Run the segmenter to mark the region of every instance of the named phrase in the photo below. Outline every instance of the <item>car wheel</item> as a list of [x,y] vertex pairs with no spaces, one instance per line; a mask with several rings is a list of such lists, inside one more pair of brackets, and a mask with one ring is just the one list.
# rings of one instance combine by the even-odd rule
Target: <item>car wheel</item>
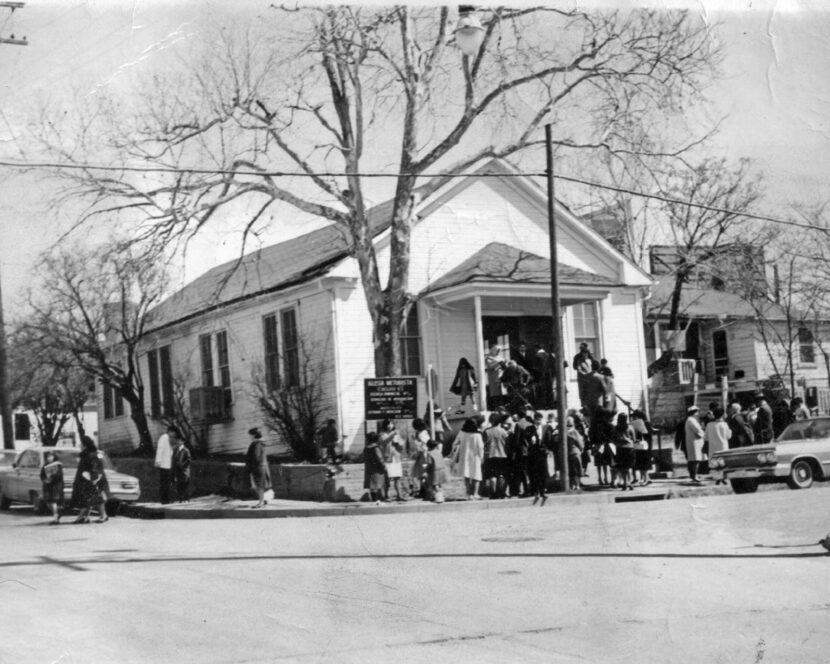
[[0,509],[4,510],[8,510],[9,509],[11,504],[11,500],[7,497],[4,495],[0,495]]
[[800,459],[793,462],[788,480],[788,484],[791,489],[806,489],[811,487],[813,483],[813,469],[808,460]]
[[734,493],[737,494],[747,494],[756,492],[758,487],[758,480],[753,478],[742,478],[740,479],[734,479],[730,480],[730,484]]

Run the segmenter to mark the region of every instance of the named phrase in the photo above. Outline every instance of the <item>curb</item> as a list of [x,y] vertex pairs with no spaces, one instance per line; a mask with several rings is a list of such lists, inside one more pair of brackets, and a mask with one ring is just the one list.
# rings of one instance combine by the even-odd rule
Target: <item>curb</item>
[[[362,502],[336,504],[332,503],[313,503],[309,506],[273,504],[254,511],[242,501],[226,501],[223,505],[218,497],[209,497],[199,505],[199,500],[183,505],[137,504],[123,506],[122,514],[128,517],[142,519],[244,519],[329,517],[427,513],[439,511],[473,511],[520,508],[533,506],[533,500],[528,498],[495,500],[451,501],[442,504],[420,501],[379,505]],[[731,494],[732,490],[725,486],[699,487],[670,487],[658,487],[626,493],[608,490],[592,490],[570,494],[549,494],[544,507],[551,507],[561,502],[572,504],[604,503],[611,504],[689,498]]]

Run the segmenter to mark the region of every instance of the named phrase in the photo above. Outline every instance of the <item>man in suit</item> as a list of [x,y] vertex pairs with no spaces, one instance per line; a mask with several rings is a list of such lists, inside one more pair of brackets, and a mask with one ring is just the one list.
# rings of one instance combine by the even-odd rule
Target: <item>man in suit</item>
[[767,444],[772,442],[774,435],[772,410],[765,398],[763,393],[760,392],[755,395],[755,400],[758,410],[754,425],[755,444]]

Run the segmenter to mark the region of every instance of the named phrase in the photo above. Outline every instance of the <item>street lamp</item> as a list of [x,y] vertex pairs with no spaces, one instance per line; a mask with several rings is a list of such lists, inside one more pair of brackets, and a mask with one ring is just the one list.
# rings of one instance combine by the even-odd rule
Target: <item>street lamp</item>
[[484,29],[479,19],[475,14],[475,7],[468,5],[461,5],[459,8],[459,19],[454,32],[456,42],[459,48],[465,56],[473,56],[477,54],[482,42],[484,35]]

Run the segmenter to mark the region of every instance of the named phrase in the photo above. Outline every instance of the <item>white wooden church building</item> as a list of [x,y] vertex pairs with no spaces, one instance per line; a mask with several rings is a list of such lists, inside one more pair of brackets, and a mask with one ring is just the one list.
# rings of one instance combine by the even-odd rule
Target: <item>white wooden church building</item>
[[[321,357],[325,369],[322,377],[325,411],[338,422],[348,452],[360,452],[364,443],[364,379],[374,377],[372,327],[355,260],[347,255],[345,238],[339,228],[327,227],[263,249],[207,272],[159,305],[140,359],[155,436],[164,428],[157,417],[170,407],[175,380],[208,399],[193,408],[219,408],[221,414],[206,428],[210,452],[243,452],[249,441],[246,430],[264,424],[252,388],[253,375],[264,373],[269,381],[295,381],[301,339]],[[460,358],[465,357],[474,365],[481,386],[485,383],[484,355],[489,343],[516,346],[522,341],[547,347],[550,339],[550,272],[546,192],[533,180],[522,176],[503,161],[490,161],[463,178],[457,178],[419,203],[411,238],[410,292],[417,297],[404,337],[404,374],[418,376],[420,410],[425,403],[427,367],[437,372],[437,402],[451,411],[459,399],[448,391]],[[642,311],[652,280],[559,202],[555,205],[565,354],[569,360],[584,340],[598,357],[606,357],[615,373],[617,393],[637,408],[647,405],[646,363]],[[100,400],[99,426],[102,445],[138,443],[127,408],[121,408],[105,393]],[[382,275],[389,263],[389,234],[386,224],[390,204],[382,204],[371,212]],[[573,370],[566,370],[569,406],[579,406]],[[280,442],[271,433],[272,452],[279,452]],[[484,394],[478,394],[477,407],[485,408]]]

